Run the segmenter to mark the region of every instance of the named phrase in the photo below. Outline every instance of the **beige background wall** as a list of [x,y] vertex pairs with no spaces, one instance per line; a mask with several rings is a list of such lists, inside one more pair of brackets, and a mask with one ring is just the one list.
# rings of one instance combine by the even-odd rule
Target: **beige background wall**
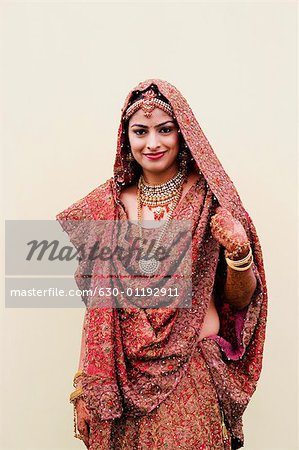
[[[227,2],[160,3],[40,2],[2,2],[1,111],[5,198],[3,215],[8,219],[49,219],[111,176],[121,107],[127,92],[141,80],[151,77],[166,79],[178,87],[189,102],[210,142],[239,191],[244,204],[254,221],[262,244],[269,291],[269,314],[263,371],[258,388],[244,416],[246,450],[294,450],[298,448],[296,437],[296,371],[297,367],[296,300],[296,2]],[[2,306],[1,405],[1,450],[62,450],[83,448],[83,444],[72,437],[72,410],[68,400],[73,375],[77,367],[83,309],[6,309]]]

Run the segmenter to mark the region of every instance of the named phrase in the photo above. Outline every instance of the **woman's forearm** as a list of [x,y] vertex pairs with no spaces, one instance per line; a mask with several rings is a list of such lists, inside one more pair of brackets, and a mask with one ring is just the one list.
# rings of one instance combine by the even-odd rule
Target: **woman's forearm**
[[250,302],[257,285],[256,277],[252,268],[251,267],[244,271],[237,271],[228,266],[227,269],[227,275],[225,284],[224,288],[224,292],[225,300],[230,304],[234,306],[238,309],[241,309],[247,306]]
[[[250,243],[246,231],[241,222],[234,217],[231,212],[224,208],[219,206],[216,210],[216,214],[211,217],[211,231],[214,238],[225,249],[227,266],[227,274],[224,286],[224,300],[238,309],[242,309],[250,303],[257,286],[257,279],[253,269],[250,265],[252,256],[252,252],[250,248]],[[242,268],[246,270],[237,270]]]

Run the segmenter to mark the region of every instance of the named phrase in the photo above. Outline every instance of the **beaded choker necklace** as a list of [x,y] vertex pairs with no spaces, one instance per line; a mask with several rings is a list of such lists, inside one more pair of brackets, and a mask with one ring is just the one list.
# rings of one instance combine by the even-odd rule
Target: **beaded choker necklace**
[[154,212],[154,220],[162,220],[166,211],[166,213],[170,212],[170,205],[174,203],[177,197],[177,194],[181,187],[184,181],[184,176],[183,172],[179,170],[179,172],[172,178],[166,182],[161,184],[152,185],[146,184],[142,175],[139,177],[138,188],[139,193],[141,205],[147,206],[150,210]]

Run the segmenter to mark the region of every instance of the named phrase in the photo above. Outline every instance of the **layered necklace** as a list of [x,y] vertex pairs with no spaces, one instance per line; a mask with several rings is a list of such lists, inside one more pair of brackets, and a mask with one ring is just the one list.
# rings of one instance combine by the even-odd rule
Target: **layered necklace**
[[176,175],[165,183],[152,185],[146,184],[142,175],[140,177],[138,185],[138,189],[140,193],[140,200],[142,205],[147,206],[150,210],[154,212],[154,220],[162,220],[166,211],[167,214],[170,210],[170,205],[174,203],[176,198],[177,193],[184,181],[184,175],[182,171],[178,171]]
[[179,171],[173,178],[162,184],[150,185],[145,183],[142,174],[139,179],[137,193],[137,202],[138,218],[140,242],[142,242],[142,229],[141,225],[142,213],[142,206],[148,206],[150,210],[154,210],[154,216],[155,220],[161,220],[164,216],[165,210],[169,214],[162,228],[158,238],[151,252],[147,255],[143,252],[139,261],[139,267],[142,272],[147,275],[151,275],[155,273],[161,263],[154,256],[156,251],[159,246],[171,219],[174,211],[180,199],[182,193],[185,176],[183,172]]

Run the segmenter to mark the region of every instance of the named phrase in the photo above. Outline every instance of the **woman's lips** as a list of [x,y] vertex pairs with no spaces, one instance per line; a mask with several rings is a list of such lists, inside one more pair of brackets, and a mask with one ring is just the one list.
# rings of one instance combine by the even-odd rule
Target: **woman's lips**
[[164,152],[160,152],[149,154],[145,154],[143,155],[147,157],[147,158],[151,160],[155,160],[160,158],[164,156],[163,155],[167,152],[165,150]]

